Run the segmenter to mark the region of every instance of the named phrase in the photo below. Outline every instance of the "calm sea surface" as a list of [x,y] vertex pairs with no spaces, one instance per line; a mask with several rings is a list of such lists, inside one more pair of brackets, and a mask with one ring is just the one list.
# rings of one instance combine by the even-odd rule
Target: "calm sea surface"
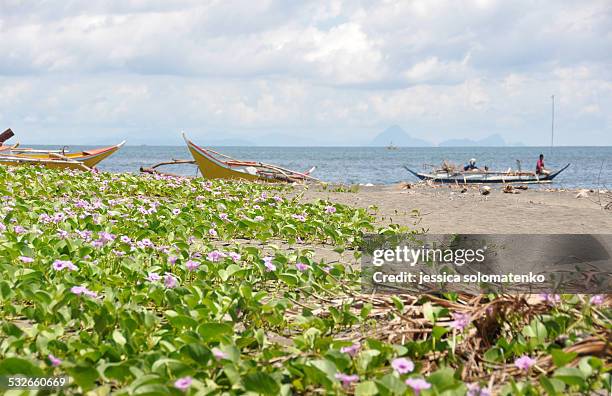
[[[517,169],[516,159],[521,161],[523,170],[533,170],[539,153],[545,153],[545,163],[550,170],[571,163],[570,167],[555,179],[554,186],[571,188],[607,186],[612,189],[612,147],[559,147],[554,149],[537,147],[457,147],[399,148],[395,150],[388,150],[382,147],[222,147],[215,150],[242,160],[253,160],[275,164],[299,171],[303,171],[316,165],[317,169],[313,175],[325,181],[346,183],[379,184],[388,184],[400,181],[416,181],[403,167],[404,165],[419,171],[427,170],[426,165],[438,165],[444,160],[459,164],[463,164],[472,157],[477,159],[477,164],[481,167],[486,165],[493,170],[505,170],[510,167]],[[98,166],[100,170],[114,172],[138,172],[141,166],[148,166],[171,159],[192,159],[185,146],[126,146]],[[166,167],[166,171],[192,176],[196,174],[196,168],[193,164],[173,167]],[[71,151],[78,151],[84,147],[72,146]]]

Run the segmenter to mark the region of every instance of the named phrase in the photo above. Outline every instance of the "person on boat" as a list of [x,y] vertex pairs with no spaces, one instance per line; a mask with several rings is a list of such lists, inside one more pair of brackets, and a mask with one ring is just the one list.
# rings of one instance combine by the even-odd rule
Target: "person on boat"
[[549,172],[546,168],[545,170],[544,160],[544,156],[545,155],[541,154],[539,155],[539,159],[536,164],[536,174],[539,175],[546,175],[550,174],[550,170]]
[[464,167],[464,171],[472,171],[479,170],[479,169],[476,165],[476,159],[473,158],[469,160],[468,165],[467,163]]

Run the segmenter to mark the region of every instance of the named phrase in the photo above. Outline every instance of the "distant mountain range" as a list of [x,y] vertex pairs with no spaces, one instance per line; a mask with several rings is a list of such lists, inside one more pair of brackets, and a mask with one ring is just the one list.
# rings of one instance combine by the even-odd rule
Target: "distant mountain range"
[[[406,147],[431,147],[436,145],[431,142],[411,136],[400,127],[395,124],[377,135],[369,144],[369,146],[388,146],[391,144],[395,146]],[[499,134],[494,134],[478,140],[466,139],[451,139],[440,142],[437,146],[444,147],[459,147],[463,146],[470,147],[489,147],[512,146],[522,146],[521,143],[508,144]]]

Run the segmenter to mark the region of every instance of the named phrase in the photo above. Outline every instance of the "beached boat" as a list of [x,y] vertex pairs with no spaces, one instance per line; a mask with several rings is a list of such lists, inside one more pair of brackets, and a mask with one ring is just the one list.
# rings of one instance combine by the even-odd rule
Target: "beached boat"
[[228,156],[206,148],[200,147],[192,142],[183,133],[183,137],[203,177],[211,179],[243,179],[253,181],[286,182],[291,182],[320,181],[309,175],[314,171],[315,167],[305,172],[298,172],[283,168],[275,165],[258,162],[237,160]]
[[59,150],[43,150],[27,148],[10,148],[6,150],[0,151],[0,154],[4,157],[10,156],[16,159],[25,160],[32,160],[47,161],[51,164],[56,164],[58,160],[69,162],[78,162],[84,165],[88,168],[92,168],[106,158],[118,151],[125,143],[125,140],[117,145],[101,148],[72,153],[67,152],[65,149]]
[[6,155],[0,154],[0,165],[17,166],[42,166],[53,169],[64,169],[81,170],[86,171],[92,169],[86,165],[83,162],[58,158],[56,159],[45,159],[24,157],[20,157],[12,155]]
[[459,184],[476,183],[486,184],[493,183],[546,183],[551,181],[562,172],[570,166],[570,163],[562,168],[547,175],[538,175],[534,172],[514,171],[503,172],[485,171],[460,171],[456,172],[449,170],[437,170],[432,173],[421,173],[414,171],[407,167],[405,167],[406,170],[421,180],[428,180],[441,183],[455,183]]

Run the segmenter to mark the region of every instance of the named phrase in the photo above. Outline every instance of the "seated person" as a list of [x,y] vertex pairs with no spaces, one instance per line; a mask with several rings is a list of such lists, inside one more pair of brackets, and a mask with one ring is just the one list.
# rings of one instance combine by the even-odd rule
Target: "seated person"
[[473,158],[469,160],[468,165],[467,163],[464,167],[464,171],[470,171],[479,170],[479,169],[476,165],[476,159],[473,159]]
[[550,170],[549,172],[546,168],[545,170],[544,159],[544,155],[542,154],[540,154],[539,159],[537,162],[536,167],[536,174],[539,175],[546,175],[550,174]]

